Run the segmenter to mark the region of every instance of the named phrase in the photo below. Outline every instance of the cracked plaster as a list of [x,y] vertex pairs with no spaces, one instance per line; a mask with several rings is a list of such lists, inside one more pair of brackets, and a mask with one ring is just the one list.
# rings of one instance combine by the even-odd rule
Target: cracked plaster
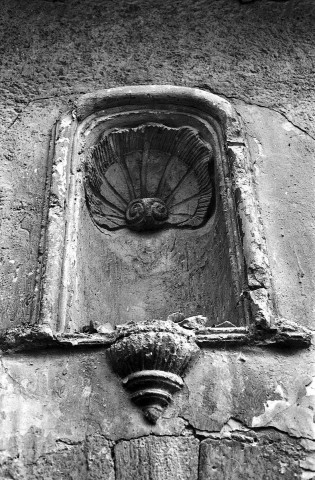
[[[241,5],[235,0],[213,2],[199,1],[192,6],[184,1],[165,5],[138,0],[130,4],[107,2],[85,2],[83,13],[79,0],[64,3],[32,1],[14,10],[15,2],[4,1],[2,7],[4,63],[1,71],[3,106],[1,129],[11,127],[2,140],[3,170],[3,225],[7,232],[2,245],[3,249],[2,282],[6,293],[1,296],[4,308],[3,320],[7,326],[27,320],[32,313],[32,302],[40,228],[41,205],[43,201],[45,166],[41,159],[46,158],[51,127],[61,111],[73,106],[80,94],[123,84],[166,83],[201,87],[227,97],[237,105],[243,101],[282,112],[290,122],[314,137],[311,127],[314,114],[310,97],[313,85],[312,75],[313,63],[312,47],[314,10],[308,1],[268,2]],[[15,170],[19,168],[19,184],[15,182]],[[232,22],[233,30],[227,28]]]
[[[1,283],[1,323],[12,327],[33,317],[32,300],[37,268],[47,157],[52,125],[64,110],[73,109],[79,95],[98,89],[129,84],[166,83],[204,88],[229,99],[238,110],[247,132],[265,229],[276,294],[275,302],[280,315],[310,328],[314,325],[314,229],[313,225],[314,181],[313,159],[315,148],[313,87],[315,6],[307,0],[280,2],[257,1],[244,6],[233,0],[164,3],[155,1],[113,2],[85,1],[55,2],[4,0],[1,6],[3,68],[0,73],[2,82],[1,143],[1,181],[0,202],[2,218]],[[258,434],[284,444],[284,452],[272,450],[278,466],[276,477],[287,472],[288,452],[293,455],[294,471],[302,479],[314,479],[313,383],[309,383],[314,363],[313,351],[261,350],[245,348],[206,350],[201,364],[196,365],[187,378],[185,387],[156,427],[146,425],[107,364],[102,351],[65,352],[56,350],[3,357],[1,367],[1,457],[3,478],[28,479],[50,478],[94,479],[101,473],[114,480],[113,443],[125,440],[169,436],[180,438],[193,435],[200,441],[226,442],[223,446],[252,444]],[[90,438],[100,446],[94,448],[87,446]]]

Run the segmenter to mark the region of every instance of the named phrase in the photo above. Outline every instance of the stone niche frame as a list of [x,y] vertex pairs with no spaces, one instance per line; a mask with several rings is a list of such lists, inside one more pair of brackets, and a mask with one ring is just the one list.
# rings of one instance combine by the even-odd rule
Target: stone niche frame
[[[202,327],[195,329],[196,343],[201,347],[220,345],[249,343],[263,345],[276,343],[303,346],[309,345],[310,335],[307,330],[293,323],[278,318],[273,299],[273,290],[266,245],[248,149],[239,116],[228,101],[201,89],[161,85],[157,86],[135,86],[109,89],[82,96],[74,110],[64,114],[56,124],[51,145],[50,162],[48,166],[46,215],[47,225],[42,238],[43,255],[40,261],[37,306],[34,310],[36,318],[33,326],[25,326],[6,332],[0,341],[4,347],[21,349],[55,345],[75,346],[79,345],[110,346],[117,338],[116,332],[94,333],[67,333],[66,309],[69,293],[69,272],[76,264],[76,231],[80,205],[82,201],[84,176],[80,154],[82,147],[82,138],[87,136],[102,124],[113,124],[142,117],[151,122],[161,121],[168,116],[184,116],[215,132],[220,153],[217,164],[219,193],[222,200],[229,245],[229,253],[233,276],[234,288],[240,298],[244,314],[243,326],[237,327],[226,326]],[[244,291],[244,280],[239,281],[241,271],[247,287]]]

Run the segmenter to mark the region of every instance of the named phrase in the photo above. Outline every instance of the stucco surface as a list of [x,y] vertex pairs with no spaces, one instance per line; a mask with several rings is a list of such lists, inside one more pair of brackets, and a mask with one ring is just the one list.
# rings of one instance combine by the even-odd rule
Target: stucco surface
[[[315,7],[308,1],[270,2],[242,5],[236,0],[205,1],[191,2],[182,0],[168,4],[150,1],[117,2],[87,1],[50,2],[46,1],[17,2],[4,1],[1,6],[1,22],[3,62],[0,71],[2,100],[1,121],[2,138],[1,147],[1,205],[3,220],[2,255],[2,326],[29,320],[36,272],[47,154],[52,125],[61,112],[72,107],[79,94],[113,86],[154,83],[198,86],[228,97],[236,105],[242,100],[250,104],[261,105],[283,112],[287,118],[303,130],[314,136],[314,104],[312,100],[314,71],[314,33]],[[314,200],[310,191],[304,193],[306,203]],[[258,130],[261,121],[257,118]]]
[[314,300],[315,278],[314,262],[315,252],[315,210],[310,205],[315,201],[315,168],[314,164],[315,142],[311,137],[291,123],[282,115],[269,109],[250,105],[238,104],[237,109],[244,123],[252,160],[252,166],[256,181],[256,186],[264,224],[268,250],[273,276],[273,280],[276,293],[275,302],[280,316],[299,323],[310,328],[314,326],[315,304]]
[[[132,404],[118,377],[112,371],[106,353],[102,350],[94,353],[89,350],[78,352],[50,351],[3,357],[1,364],[1,391],[2,431],[0,447],[4,471],[13,465],[23,471],[25,463],[31,463],[37,469],[56,453],[71,465],[68,447],[76,451],[84,465],[86,455],[97,455],[94,451],[90,452],[91,442],[104,442],[102,449],[108,451],[109,458],[101,468],[110,468],[111,460],[110,447],[135,438],[174,438],[177,442],[187,437],[191,438],[195,449],[195,440],[211,438],[217,442],[221,439],[232,439],[234,447],[242,450],[248,442],[247,436],[269,436],[268,431],[281,433],[284,442],[290,441],[290,448],[296,446],[296,464],[312,465],[312,452],[315,447],[315,430],[313,422],[315,379],[313,352],[308,352],[302,359],[299,352],[283,351],[270,351],[248,348],[241,349],[205,351],[186,377],[184,389],[176,395],[173,402],[156,425],[151,425],[144,420],[141,411]],[[88,470],[79,469],[75,478],[83,478],[92,468],[97,469],[92,459]],[[185,453],[177,459],[185,472],[190,469],[185,463]],[[172,454],[165,451],[166,463],[171,472]],[[155,440],[149,448],[154,458],[162,453],[155,453]],[[266,467],[271,468],[269,456]],[[127,462],[125,454],[120,462]]]
[[[143,84],[174,84],[204,88],[226,97],[234,104],[244,124],[254,169],[275,289],[275,303],[280,316],[314,329],[314,160],[315,142],[314,71],[314,37],[315,5],[310,0],[264,1],[241,4],[238,0],[118,1],[93,0],[45,1],[2,0],[0,8],[1,54],[0,177],[1,243],[0,272],[1,328],[36,320],[33,298],[39,258],[42,253],[40,243],[48,153],[53,125],[63,111],[74,108],[80,94],[115,86]],[[199,478],[207,478],[212,464],[204,458],[208,455],[223,458],[232,447],[238,456],[248,442],[243,429],[250,429],[250,435],[278,431],[287,449],[263,447],[267,459],[257,459],[259,472],[269,471],[271,454],[277,458],[271,478],[286,478],[285,451],[293,457],[289,462],[297,478],[315,479],[313,410],[314,394],[314,351],[256,349],[206,351],[187,377],[186,385],[155,428],[146,424],[108,365],[104,351],[41,351],[3,356],[1,367],[1,478],[31,478],[74,479],[115,478],[115,443],[142,437],[148,438],[147,448],[155,450],[156,437],[190,438],[196,464],[195,443],[206,441]],[[185,462],[178,456],[179,468],[185,469]]]

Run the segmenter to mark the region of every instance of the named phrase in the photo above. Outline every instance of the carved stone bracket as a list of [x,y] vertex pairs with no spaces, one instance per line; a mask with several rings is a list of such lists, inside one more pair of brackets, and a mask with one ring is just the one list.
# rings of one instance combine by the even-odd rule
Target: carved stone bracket
[[132,323],[117,328],[117,338],[109,350],[110,358],[114,369],[123,379],[123,385],[130,393],[132,401],[143,410],[144,415],[150,423],[155,423],[169,404],[174,393],[183,387],[183,377],[187,369],[199,353],[199,349],[195,342],[195,336],[192,331],[186,330],[170,321],[162,321],[155,320],[145,323]]

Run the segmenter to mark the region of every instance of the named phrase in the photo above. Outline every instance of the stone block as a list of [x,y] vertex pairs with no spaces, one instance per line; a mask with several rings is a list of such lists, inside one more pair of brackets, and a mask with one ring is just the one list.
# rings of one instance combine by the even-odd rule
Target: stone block
[[137,439],[129,441],[123,441],[117,444],[115,449],[116,469],[116,480],[133,480],[137,479],[146,480],[197,480],[198,476],[198,453],[199,441],[193,438],[177,437],[149,437]]
[[217,440],[207,439],[200,444],[200,452],[199,480],[252,480],[256,479],[263,480],[293,480],[299,477],[297,472],[300,472],[297,454],[291,444],[287,444],[279,439],[275,439],[268,442],[264,441],[256,442],[253,438],[253,443],[245,443],[235,440]]

